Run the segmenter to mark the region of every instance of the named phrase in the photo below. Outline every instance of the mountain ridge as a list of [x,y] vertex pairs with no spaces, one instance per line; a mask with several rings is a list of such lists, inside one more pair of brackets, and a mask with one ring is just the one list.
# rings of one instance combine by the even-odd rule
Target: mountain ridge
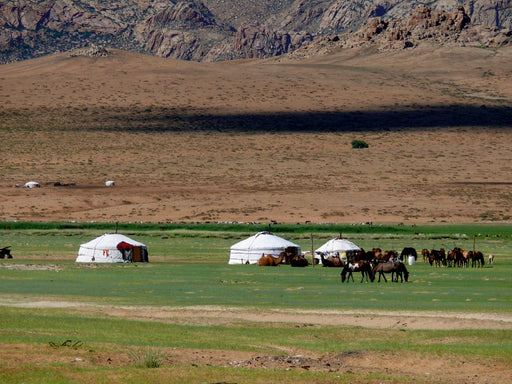
[[[488,46],[508,44],[512,25],[512,0],[491,1],[479,0],[445,0],[425,2],[403,1],[288,0],[274,0],[262,3],[256,3],[250,0],[188,0],[184,1],[142,0],[119,0],[114,2],[55,0],[30,1],[26,0],[8,0],[0,4],[0,64],[95,45],[184,60],[211,62],[251,58],[267,58],[292,52],[317,40],[339,36],[345,41],[361,37],[360,30],[388,25],[403,19],[409,19],[420,8],[428,8],[438,16],[458,12],[462,8],[468,19],[465,25],[479,26],[460,43]],[[380,20],[381,26],[376,26],[374,18]]]

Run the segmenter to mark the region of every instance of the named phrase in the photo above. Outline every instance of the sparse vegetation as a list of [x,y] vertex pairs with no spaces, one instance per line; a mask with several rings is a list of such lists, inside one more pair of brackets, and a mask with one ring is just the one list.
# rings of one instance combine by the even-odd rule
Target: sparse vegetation
[[353,149],[368,148],[369,146],[365,141],[361,140],[353,140],[351,143],[351,145]]
[[159,368],[162,364],[165,358],[165,353],[162,351],[148,346],[148,347],[129,351],[128,354],[134,363],[135,367],[146,368]]

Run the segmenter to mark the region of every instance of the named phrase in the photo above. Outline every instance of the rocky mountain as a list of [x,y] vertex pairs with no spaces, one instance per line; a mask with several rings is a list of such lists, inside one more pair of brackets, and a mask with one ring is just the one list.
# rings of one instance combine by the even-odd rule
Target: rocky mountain
[[[512,26],[512,0],[443,0],[424,2],[405,0],[275,0],[260,2],[249,0],[120,0],[106,2],[97,0],[0,0],[0,62],[5,63],[94,45],[154,54],[158,56],[197,61],[216,61],[277,56],[319,42],[323,44],[327,41],[342,41],[346,46],[380,42],[381,46],[396,48],[414,46],[418,39],[431,38],[438,42],[445,40],[460,44],[501,45],[509,43]],[[462,23],[451,18],[454,12],[462,18]],[[422,16],[417,20],[419,8]],[[430,32],[423,33],[422,28]]]

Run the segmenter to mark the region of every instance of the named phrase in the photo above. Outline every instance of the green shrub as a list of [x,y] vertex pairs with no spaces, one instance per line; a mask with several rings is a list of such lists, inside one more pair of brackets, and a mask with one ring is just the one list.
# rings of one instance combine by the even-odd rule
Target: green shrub
[[358,149],[356,148],[368,148],[369,146],[365,141],[359,140],[354,140],[351,142],[352,148]]

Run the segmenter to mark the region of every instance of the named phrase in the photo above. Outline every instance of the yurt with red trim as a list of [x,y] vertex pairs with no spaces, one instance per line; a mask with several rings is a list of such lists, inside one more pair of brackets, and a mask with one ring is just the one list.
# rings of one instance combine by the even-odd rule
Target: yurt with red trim
[[80,245],[76,262],[91,263],[115,263],[138,262],[148,262],[148,253],[146,245],[121,234],[113,233],[109,233],[98,237],[86,243]]

